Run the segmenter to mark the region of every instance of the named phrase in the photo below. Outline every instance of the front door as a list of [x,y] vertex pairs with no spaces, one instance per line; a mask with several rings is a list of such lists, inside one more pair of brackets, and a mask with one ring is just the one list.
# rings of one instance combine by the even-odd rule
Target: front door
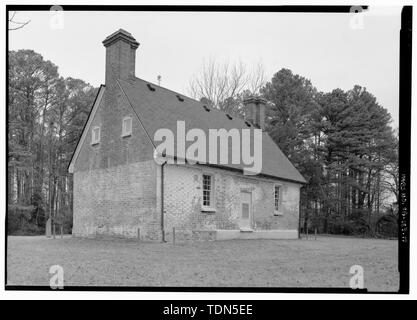
[[241,190],[241,200],[240,217],[240,221],[239,225],[241,229],[250,229],[251,227],[252,206],[252,196],[251,192]]

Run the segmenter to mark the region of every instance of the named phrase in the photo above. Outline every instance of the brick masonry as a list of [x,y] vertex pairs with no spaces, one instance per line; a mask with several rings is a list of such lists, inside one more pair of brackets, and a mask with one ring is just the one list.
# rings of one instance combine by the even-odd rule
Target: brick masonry
[[[134,55],[138,43],[120,40],[106,46],[106,87],[90,125],[87,130],[74,163],[74,190],[73,235],[87,237],[109,236],[137,238],[139,229],[141,240],[160,240],[162,233],[161,202],[161,167],[156,164],[153,158],[154,147],[142,125],[123,92],[119,87],[116,79],[130,80],[134,74]],[[173,238],[172,230],[176,227],[178,239],[207,240],[216,240],[216,230],[239,230],[241,188],[252,193],[252,228],[256,230],[298,230],[299,184],[291,183],[275,179],[249,177],[233,171],[204,166],[174,165],[165,165],[164,170],[164,225],[168,241]],[[214,176],[214,204],[215,212],[202,212],[202,175],[206,172]],[[274,183],[282,186],[281,216],[274,215]],[[127,116],[132,116],[132,136],[122,138],[122,119]],[[101,131],[99,144],[94,145],[90,144],[93,126],[99,126]]]
[[[161,238],[161,215],[160,211],[161,169],[153,159],[153,146],[121,91],[114,88],[111,99],[106,99],[107,87],[82,146],[74,167],[74,211],[73,234],[77,236],[95,237],[100,236],[137,237],[139,228],[142,240],[156,240]],[[172,228],[177,228],[177,239],[198,239],[211,240],[215,239],[215,233],[208,230],[239,230],[240,190],[245,189],[252,192],[253,214],[252,227],[256,230],[298,230],[299,184],[273,179],[257,178],[245,176],[241,173],[206,166],[166,165],[164,169],[164,191],[165,229],[168,241],[172,240]],[[210,173],[214,178],[215,213],[210,213],[201,211],[203,173]],[[282,212],[279,216],[274,215],[274,184],[281,185]],[[126,116],[132,116],[132,136],[122,137],[122,119]],[[91,128],[97,125],[101,127],[101,136],[99,145],[91,145]],[[114,106],[106,107],[111,100]]]
[[74,212],[73,235],[86,237],[109,236],[133,238],[137,237],[139,228],[141,238],[152,240],[160,239],[161,232],[160,211],[156,211],[156,164],[152,161],[140,162],[103,169],[99,169],[83,172],[74,172]]
[[[145,240],[161,239],[161,219],[159,207],[157,203],[157,181],[158,167],[153,158],[153,146],[132,110],[122,92],[116,88],[111,89],[111,99],[106,99],[106,95],[110,95],[107,87],[102,99],[89,129],[74,166],[74,190],[73,235],[87,237],[105,236],[128,237],[137,237],[139,227],[141,238]],[[122,119],[127,116],[132,116],[132,135],[128,137],[122,137]],[[91,129],[95,126],[100,126],[101,130],[100,144],[91,145]]]
[[[240,204],[240,196],[241,188],[252,192],[252,229],[257,230],[298,230],[299,210],[299,184],[278,180],[249,177],[227,170],[203,166],[192,166],[166,165],[165,170],[165,179],[164,183],[165,195],[164,199],[165,211],[165,223],[167,238],[172,238],[173,227],[182,238],[184,233],[191,237],[189,230],[239,230]],[[202,212],[202,177],[203,173],[211,174],[214,180],[215,213]],[[274,215],[274,186],[277,184],[281,186],[281,205],[280,215]],[[205,232],[203,237],[211,238]]]

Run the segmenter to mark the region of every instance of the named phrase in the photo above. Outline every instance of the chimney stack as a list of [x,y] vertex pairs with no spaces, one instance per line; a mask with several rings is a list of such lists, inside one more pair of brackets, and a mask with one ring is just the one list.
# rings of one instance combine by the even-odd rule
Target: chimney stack
[[253,124],[254,126],[263,130],[265,129],[265,107],[267,102],[265,99],[258,97],[254,96],[244,100],[243,103],[245,107],[245,120],[246,120]]
[[107,37],[103,42],[103,44],[106,48],[105,83],[106,87],[110,87],[110,85],[114,84],[117,79],[128,80],[130,78],[135,76],[135,59],[136,49],[138,48],[139,44],[130,33],[120,28],[119,30]]

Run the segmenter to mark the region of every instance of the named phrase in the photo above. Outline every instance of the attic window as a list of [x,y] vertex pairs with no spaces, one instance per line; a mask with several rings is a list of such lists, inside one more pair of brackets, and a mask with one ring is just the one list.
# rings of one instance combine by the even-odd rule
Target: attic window
[[132,117],[128,116],[129,117],[124,117],[122,121],[122,137],[124,137],[131,136],[132,132]]
[[147,86],[150,91],[155,91],[155,89],[152,85],[148,83]]
[[176,96],[179,101],[183,102],[184,100],[181,96],[177,94]]
[[245,124],[249,127],[251,127],[251,126],[250,122],[246,121],[245,120]]
[[92,128],[92,133],[91,138],[92,136],[91,144],[94,145],[98,144],[100,141],[100,127],[98,126],[96,126]]
[[230,114],[226,114],[227,118],[230,120],[234,119],[233,118]]
[[202,107],[206,110],[204,111],[210,112],[211,110],[205,105]]

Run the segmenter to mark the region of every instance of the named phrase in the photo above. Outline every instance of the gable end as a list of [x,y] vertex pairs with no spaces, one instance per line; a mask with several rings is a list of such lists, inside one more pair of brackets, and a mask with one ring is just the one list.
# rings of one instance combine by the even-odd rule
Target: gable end
[[105,91],[105,86],[101,85],[98,92],[89,115],[86,123],[83,129],[81,136],[78,141],[76,148],[72,156],[70,163],[68,167],[68,172],[73,174],[74,170],[74,165],[76,161],[82,146],[84,143],[92,122],[98,109]]

